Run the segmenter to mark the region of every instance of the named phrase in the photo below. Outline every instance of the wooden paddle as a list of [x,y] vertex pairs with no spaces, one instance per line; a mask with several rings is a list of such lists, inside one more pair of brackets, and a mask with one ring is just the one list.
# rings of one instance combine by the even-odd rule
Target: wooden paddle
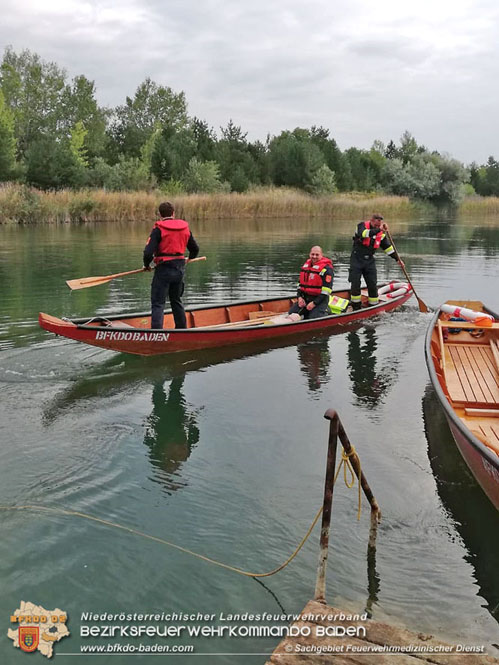
[[[420,312],[425,312],[425,313],[429,312],[429,309],[422,299],[418,297],[405,267],[399,260],[399,264],[402,269],[407,280],[412,289],[413,292],[418,302]],[[389,230],[387,228],[386,233],[394,250],[396,251],[400,260],[400,255],[397,251]]]
[[[108,282],[114,279],[125,276],[142,272],[148,272],[144,268],[103,276],[99,276],[89,277],[65,281],[66,283],[71,290],[76,290],[100,285]],[[201,257],[198,257],[194,259],[187,259],[186,264],[198,261],[206,260],[205,256]]]

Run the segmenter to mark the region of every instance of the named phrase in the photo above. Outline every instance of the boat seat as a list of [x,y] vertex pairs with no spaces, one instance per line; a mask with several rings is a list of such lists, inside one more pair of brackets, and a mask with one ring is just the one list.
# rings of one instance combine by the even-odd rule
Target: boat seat
[[478,425],[478,429],[471,429],[472,433],[485,445],[499,456],[499,426],[488,423],[483,423],[483,422]]
[[446,343],[446,363],[445,376],[450,399],[456,404],[461,404],[468,407],[480,406],[486,408],[493,408],[499,404],[499,392],[498,375],[495,369],[492,353],[488,345],[475,344],[471,345]]

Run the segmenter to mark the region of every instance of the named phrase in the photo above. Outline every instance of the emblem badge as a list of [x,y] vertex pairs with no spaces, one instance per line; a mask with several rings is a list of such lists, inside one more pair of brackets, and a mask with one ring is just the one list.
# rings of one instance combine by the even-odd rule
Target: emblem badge
[[39,627],[25,626],[20,626],[18,639],[19,639],[19,645],[22,650],[26,652],[32,652],[36,650],[38,646],[39,642]]

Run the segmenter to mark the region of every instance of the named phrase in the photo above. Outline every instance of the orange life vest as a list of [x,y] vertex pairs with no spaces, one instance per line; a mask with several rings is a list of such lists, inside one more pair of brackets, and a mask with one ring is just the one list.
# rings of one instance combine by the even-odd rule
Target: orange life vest
[[323,283],[322,277],[320,274],[323,269],[328,266],[332,267],[333,265],[330,259],[325,256],[315,263],[309,258],[302,266],[299,278],[299,286],[302,292],[306,294],[316,296],[320,294],[322,289]]
[[159,228],[161,233],[161,240],[159,244],[158,250],[154,257],[154,262],[157,264],[170,260],[184,258],[185,252],[190,235],[189,225],[186,221],[179,219],[163,219],[156,222],[154,228]]

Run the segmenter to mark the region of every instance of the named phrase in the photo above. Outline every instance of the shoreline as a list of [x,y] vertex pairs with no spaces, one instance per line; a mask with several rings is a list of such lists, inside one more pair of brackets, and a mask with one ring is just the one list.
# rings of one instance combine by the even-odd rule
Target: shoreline
[[149,221],[156,218],[158,205],[161,200],[173,200],[178,216],[193,221],[201,221],[209,219],[304,218],[316,217],[351,218],[370,216],[373,211],[382,210],[385,215],[410,216],[418,206],[405,197],[374,194],[344,193],[320,197],[285,188],[261,188],[244,193],[192,194],[177,194],[157,190],[149,192],[114,192],[102,190],[71,190],[43,191],[16,184],[0,185],[0,224],[49,224],[95,222]]
[[[438,209],[430,204],[411,201],[408,197],[371,193],[341,193],[325,196],[313,196],[297,190],[270,187],[260,188],[243,193],[193,194],[178,194],[160,191],[120,192],[102,190],[60,190],[43,191],[21,185],[8,183],[0,186],[0,224],[60,224],[65,223],[150,221],[156,217],[158,203],[163,200],[173,199],[178,216],[196,222],[210,219],[309,218],[355,219],[368,217],[375,211],[382,211],[385,217],[399,217],[407,218],[422,210],[433,211]],[[464,199],[456,210],[457,214],[499,215],[499,198],[472,196]]]

